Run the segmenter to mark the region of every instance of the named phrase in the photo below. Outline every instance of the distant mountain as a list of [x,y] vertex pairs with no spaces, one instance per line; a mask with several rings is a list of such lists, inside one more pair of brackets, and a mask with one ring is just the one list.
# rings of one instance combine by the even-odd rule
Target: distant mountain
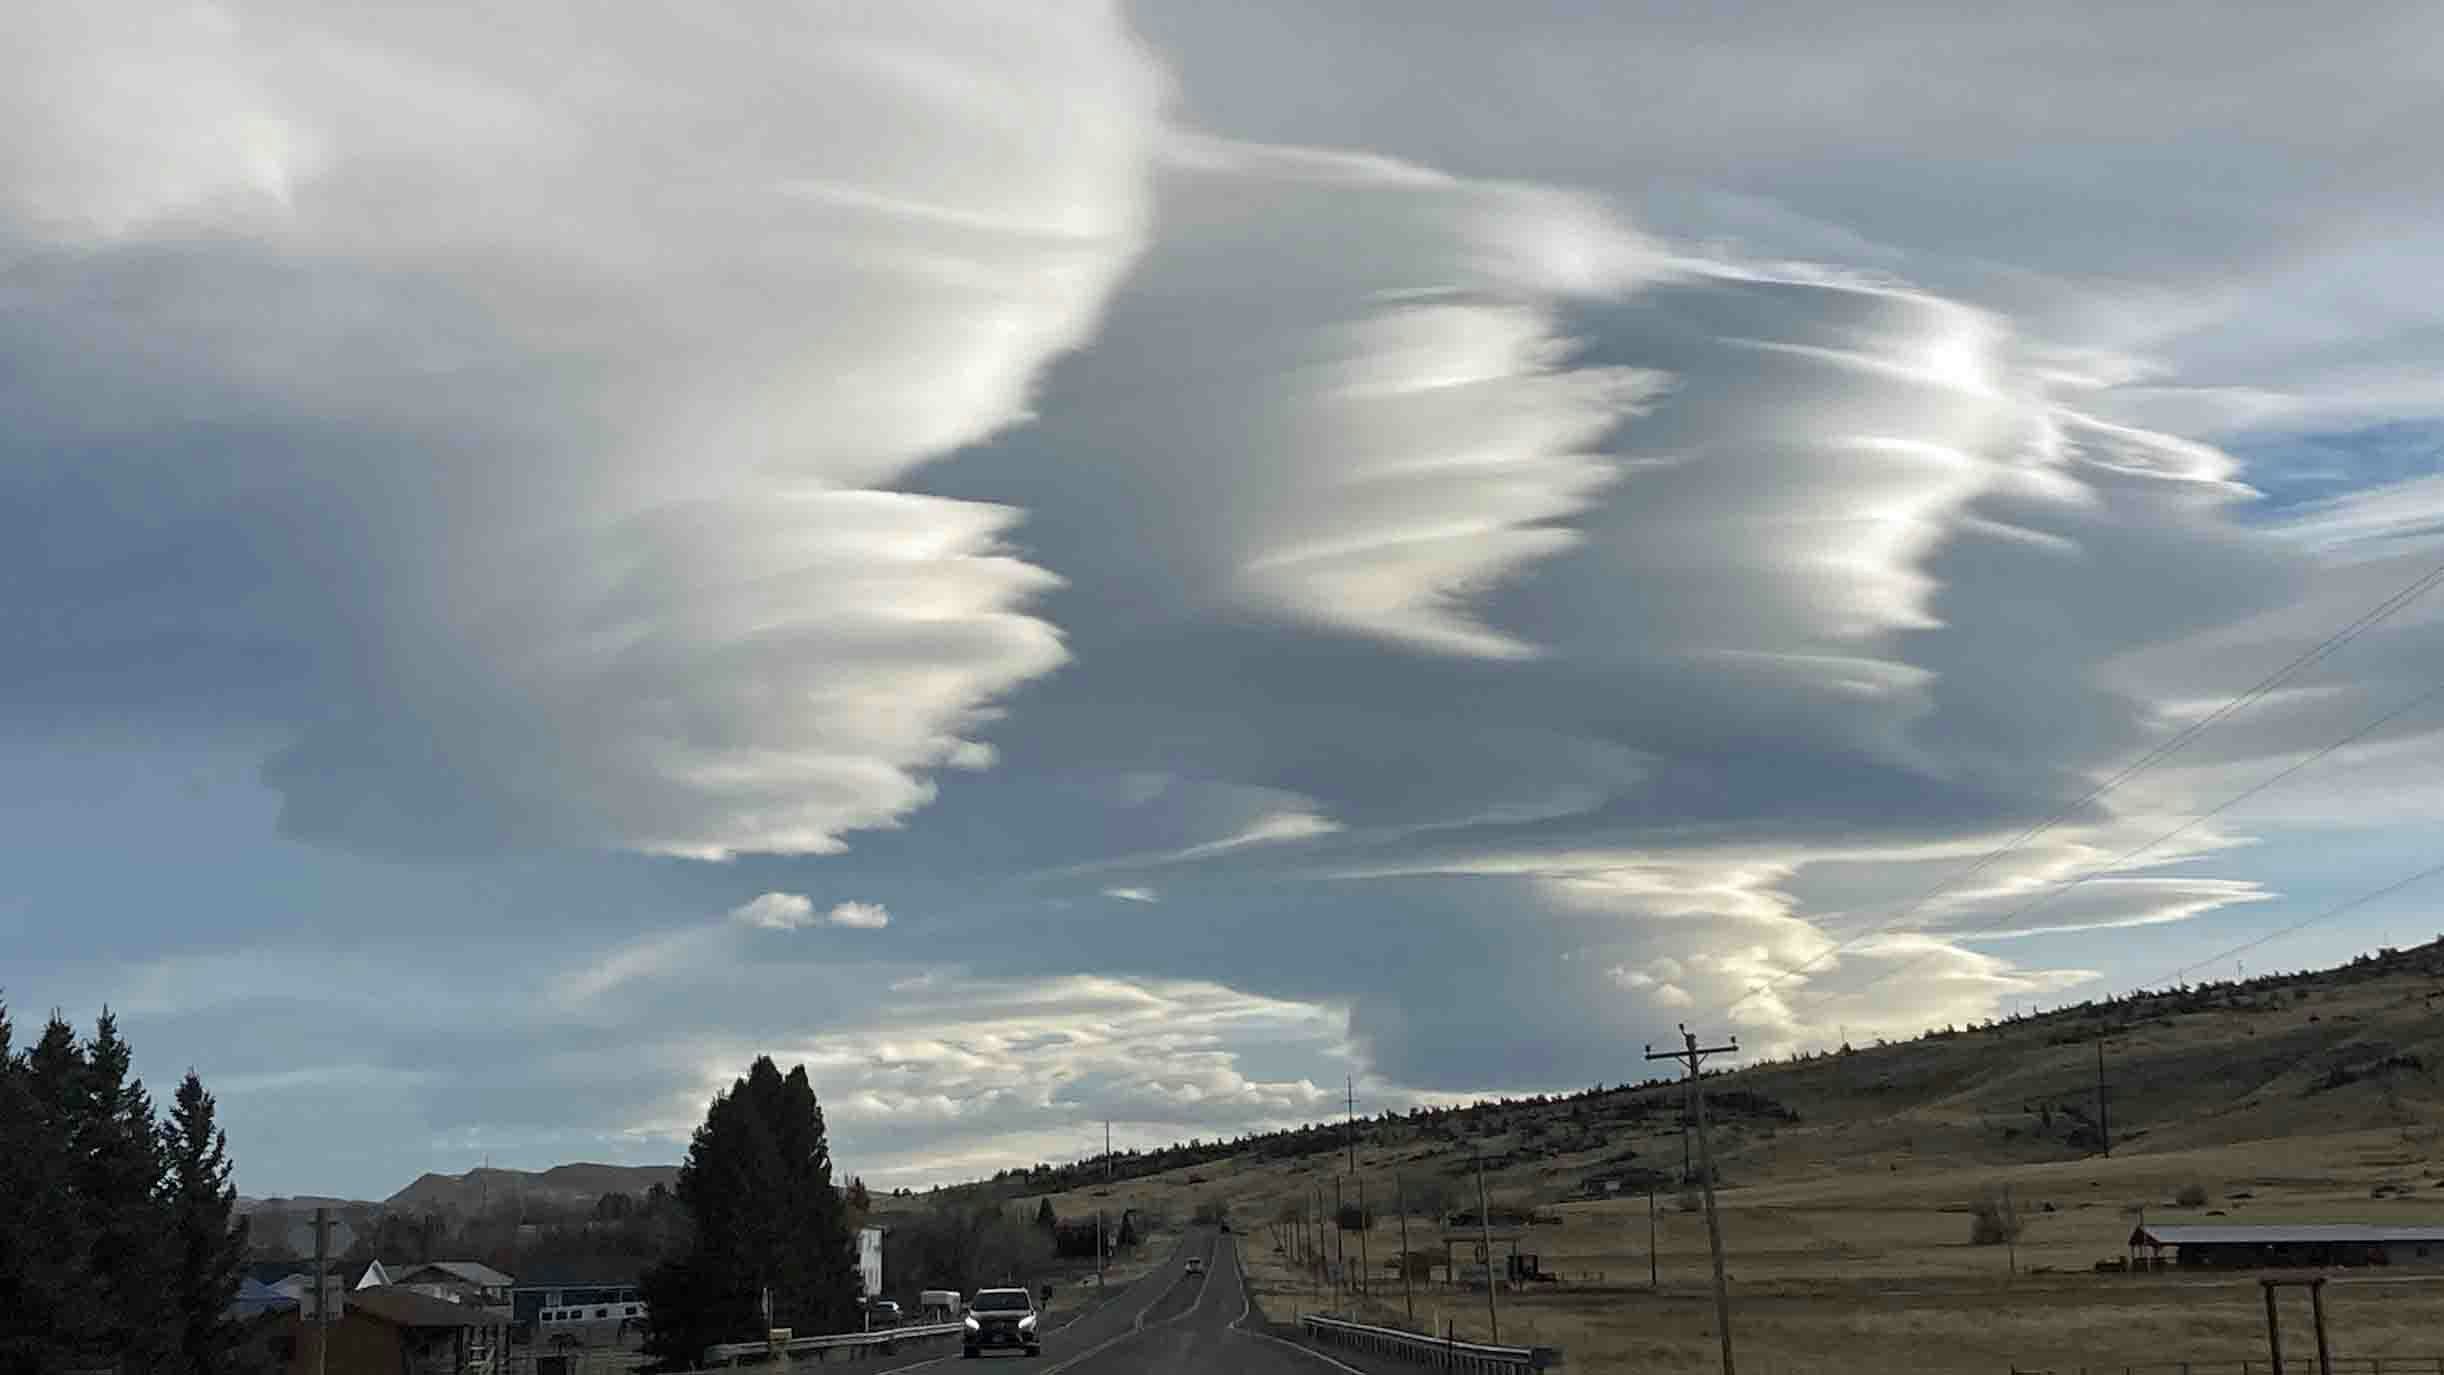
[[520,1199],[533,1204],[589,1206],[595,1199],[611,1193],[645,1194],[654,1184],[674,1187],[679,1168],[675,1165],[628,1166],[582,1162],[556,1166],[540,1172],[479,1168],[457,1176],[428,1172],[386,1200],[384,1206],[400,1211],[471,1214],[506,1200]]

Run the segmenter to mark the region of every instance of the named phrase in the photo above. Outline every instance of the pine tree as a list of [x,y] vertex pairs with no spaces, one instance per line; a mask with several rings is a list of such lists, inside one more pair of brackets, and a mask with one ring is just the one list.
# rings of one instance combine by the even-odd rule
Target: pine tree
[[712,1100],[679,1174],[676,1195],[694,1223],[695,1241],[686,1256],[647,1274],[643,1294],[651,1320],[646,1350],[666,1366],[687,1368],[707,1345],[755,1336],[763,1293],[770,1290],[773,1322],[809,1334],[852,1330],[859,1284],[841,1192],[835,1188],[822,1113],[802,1065],[784,1077],[768,1057],[758,1057],[746,1075]]
[[1040,1200],[1034,1224],[1048,1235],[1058,1231],[1059,1221],[1050,1198],[1046,1196]]
[[862,1178],[852,1176],[845,1192],[845,1203],[848,1211],[861,1217],[871,1211],[871,1195]]
[[105,1008],[84,1051],[85,1090],[78,1098],[79,1119],[73,1137],[77,1155],[74,1183],[92,1232],[92,1272],[106,1306],[102,1330],[122,1368],[178,1375],[184,1368],[179,1355],[176,1317],[168,1298],[175,1274],[164,1238],[169,1234],[171,1218],[161,1137],[149,1097],[140,1080],[130,1077],[131,1051],[118,1033],[114,1016]]
[[237,1334],[226,1315],[238,1287],[246,1243],[246,1222],[234,1217],[235,1197],[224,1132],[215,1125],[215,1103],[191,1069],[179,1086],[170,1122],[162,1134],[170,1166],[170,1191],[176,1271],[172,1302],[183,1361],[192,1375],[220,1375],[230,1367]]
[[87,1085],[83,1052],[68,1024],[54,1012],[34,1045],[0,1063],[0,1375],[29,1375],[108,1362],[99,1330],[104,1314],[92,1273],[93,1239],[89,1219],[75,1192],[77,1149],[75,1134]]

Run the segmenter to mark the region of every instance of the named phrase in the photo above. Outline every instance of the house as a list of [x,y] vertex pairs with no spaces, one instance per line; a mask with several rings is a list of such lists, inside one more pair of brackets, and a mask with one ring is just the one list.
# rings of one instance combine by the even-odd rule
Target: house
[[392,1282],[385,1268],[377,1258],[368,1264],[366,1269],[353,1288],[362,1290],[379,1287]]
[[394,1287],[404,1288],[454,1302],[505,1308],[511,1306],[515,1282],[511,1276],[475,1261],[435,1261],[409,1266],[402,1266],[390,1273],[387,1282]]
[[[432,1375],[455,1375],[504,1346],[507,1310],[455,1303],[392,1285],[347,1293],[341,1311],[326,1328],[295,1315],[288,1316],[273,1350],[284,1358],[290,1375]],[[317,1351],[327,1332],[327,1348]]]
[[2162,1267],[2167,1249],[2173,1253],[2173,1264],[2185,1268],[2245,1268],[2355,1266],[2444,1266],[2444,1227],[2352,1224],[2199,1225],[2139,1225],[2127,1243],[2139,1268]]

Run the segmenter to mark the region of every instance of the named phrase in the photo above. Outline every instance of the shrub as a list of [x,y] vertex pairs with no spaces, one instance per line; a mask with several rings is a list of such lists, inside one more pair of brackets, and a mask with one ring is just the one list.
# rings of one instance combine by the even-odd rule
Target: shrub
[[2209,1200],[2209,1194],[2203,1183],[2192,1181],[2181,1186],[2175,1196],[2176,1203],[2184,1207],[2203,1207]]
[[2017,1240],[2023,1229],[2023,1221],[2016,1204],[2006,1193],[1991,1190],[1971,1204],[1971,1244],[1980,1246],[2005,1244]]
[[1678,1199],[1679,1212],[1695,1214],[1704,1210],[1704,1196],[1701,1189],[1692,1185],[1682,1189]]

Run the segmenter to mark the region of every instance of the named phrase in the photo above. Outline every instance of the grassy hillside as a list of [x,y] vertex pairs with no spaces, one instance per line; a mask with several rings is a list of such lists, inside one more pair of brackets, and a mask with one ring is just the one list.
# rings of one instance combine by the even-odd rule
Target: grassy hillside
[[[1745,1370],[2002,1370],[2264,1355],[2261,1301],[2251,1278],[2096,1274],[2094,1262],[2118,1256],[2136,1218],[2444,1223],[2444,1006],[2444,943],[2362,959],[2340,969],[2116,1000],[1842,1053],[1737,1068],[1706,1080],[1732,1275],[1747,1321]],[[1015,1174],[996,1185],[1029,1207],[1045,1191],[1064,1215],[1099,1202],[1185,1216],[1201,1203],[1226,1203],[1239,1224],[1249,1270],[1269,1310],[1345,1306],[1390,1318],[1485,1335],[1485,1297],[1434,1285],[1403,1299],[1387,1259],[1399,1249],[1394,1192],[1431,1204],[1409,1220],[1412,1245],[1426,1250],[1451,1212],[1473,1207],[1477,1154],[1496,1213],[1541,1213],[1521,1244],[1564,1280],[1503,1296],[1505,1337],[1563,1344],[1577,1369],[1706,1369],[1714,1357],[1703,1219],[1681,1210],[1682,1088],[1653,1084],[1358,1123],[1358,1174],[1347,1176],[1339,1123],[1200,1152],[1197,1160],[1100,1187],[1027,1189],[1072,1182],[1060,1172]],[[2346,1355],[2444,1355],[2444,1287],[2403,1273],[2354,1276],[2329,1299]],[[1363,1185],[1376,1217],[1364,1245],[1376,1272],[1368,1300],[1341,1299],[1289,1255],[1291,1232],[1275,1219]],[[1970,1203],[2008,1190],[2028,1220],[2017,1248],[1970,1244]],[[1656,1184],[1660,1292],[1647,1290],[1647,1197],[1580,1198],[1581,1182],[1599,1174]],[[2096,1048],[2103,1043],[2112,1155],[2099,1151]]]

